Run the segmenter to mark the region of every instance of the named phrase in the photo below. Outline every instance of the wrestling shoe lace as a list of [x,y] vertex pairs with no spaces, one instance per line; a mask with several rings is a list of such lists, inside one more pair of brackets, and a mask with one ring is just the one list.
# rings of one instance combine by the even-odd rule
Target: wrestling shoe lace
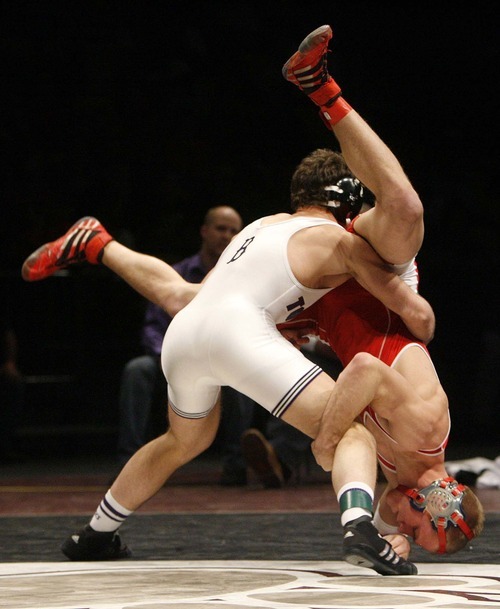
[[312,32],[303,40],[298,49],[283,66],[282,73],[285,79],[294,84],[305,93],[319,106],[331,106],[341,94],[341,89],[329,74],[327,64],[328,44],[333,35],[330,25],[323,25]]

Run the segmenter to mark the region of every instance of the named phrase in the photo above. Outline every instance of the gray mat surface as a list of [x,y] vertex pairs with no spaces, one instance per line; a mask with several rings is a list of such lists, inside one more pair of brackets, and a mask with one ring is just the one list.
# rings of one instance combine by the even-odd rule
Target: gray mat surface
[[[208,514],[134,515],[121,527],[122,538],[133,551],[133,560],[341,560],[341,527],[337,515],[327,514]],[[70,534],[78,531],[88,521],[84,518],[73,516],[43,517],[0,517],[0,563],[15,562],[48,562],[64,560],[58,546]],[[412,560],[416,562],[441,562],[493,564],[500,563],[500,513],[488,513],[483,535],[470,544],[469,548],[453,555],[444,557],[431,555],[416,547],[412,552]]]

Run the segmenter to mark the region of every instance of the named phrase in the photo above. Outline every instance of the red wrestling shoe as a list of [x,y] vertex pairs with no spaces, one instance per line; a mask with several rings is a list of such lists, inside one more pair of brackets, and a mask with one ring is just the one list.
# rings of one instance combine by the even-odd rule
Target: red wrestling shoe
[[87,216],[75,223],[63,236],[52,242],[44,244],[30,255],[23,264],[21,273],[24,280],[29,281],[38,281],[50,276],[59,270],[66,268],[71,265],[84,263],[99,264],[102,257],[104,246],[113,239],[99,221],[95,218]]
[[334,125],[352,109],[341,97],[342,92],[339,86],[329,74],[327,64],[328,45],[332,35],[332,28],[328,25],[323,25],[312,32],[302,41],[297,52],[284,64],[282,71],[284,78],[297,86],[317,105],[321,108],[323,120]]

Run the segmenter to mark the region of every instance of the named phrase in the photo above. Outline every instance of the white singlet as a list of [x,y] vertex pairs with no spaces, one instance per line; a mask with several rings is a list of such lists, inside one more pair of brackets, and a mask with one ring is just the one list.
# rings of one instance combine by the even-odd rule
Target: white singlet
[[286,340],[276,328],[276,324],[291,319],[332,289],[308,289],[296,279],[289,265],[287,251],[289,239],[299,230],[325,224],[329,224],[343,230],[337,223],[324,219],[308,217],[293,217],[285,221],[262,226],[262,218],[249,225],[235,237],[223,253],[212,272],[193,301],[175,316],[166,333],[162,351],[162,367],[168,383],[169,402],[176,413],[187,418],[200,418],[206,416],[215,405],[221,386],[228,385],[259,403],[275,416],[280,417],[305,387],[322,371]]

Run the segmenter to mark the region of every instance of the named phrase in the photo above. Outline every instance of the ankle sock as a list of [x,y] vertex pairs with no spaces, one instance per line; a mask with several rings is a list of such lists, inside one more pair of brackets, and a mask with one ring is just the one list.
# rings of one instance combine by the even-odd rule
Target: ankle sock
[[344,485],[339,491],[337,495],[339,503],[341,515],[341,524],[344,526],[350,522],[362,516],[373,517],[373,502],[374,494],[372,489],[366,484],[362,482],[352,482]]
[[109,489],[105,496],[99,505],[90,523],[93,530],[101,532],[111,532],[117,530],[119,527],[132,512],[119,504],[113,497]]

